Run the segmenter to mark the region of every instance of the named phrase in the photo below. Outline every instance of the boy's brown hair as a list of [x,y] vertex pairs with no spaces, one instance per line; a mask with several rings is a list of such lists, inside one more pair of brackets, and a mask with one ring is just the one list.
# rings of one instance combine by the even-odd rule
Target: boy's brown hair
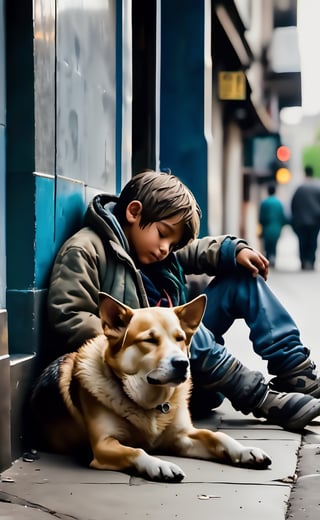
[[122,226],[126,225],[126,209],[129,203],[136,199],[142,203],[142,209],[140,226],[143,228],[154,222],[170,218],[181,213],[181,219],[185,224],[185,230],[182,239],[175,249],[179,249],[197,237],[199,232],[201,212],[199,207],[192,193],[176,176],[166,173],[149,170],[135,175],[124,187],[115,206],[114,213]]

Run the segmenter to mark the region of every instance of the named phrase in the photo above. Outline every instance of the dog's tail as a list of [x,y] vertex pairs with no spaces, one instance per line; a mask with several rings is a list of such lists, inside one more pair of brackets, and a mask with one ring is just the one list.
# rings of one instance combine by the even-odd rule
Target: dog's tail
[[54,421],[69,414],[79,425],[84,423],[77,407],[77,400],[74,385],[73,371],[75,362],[76,352],[72,352],[61,356],[49,364],[44,370],[36,381],[31,396],[31,405],[35,418],[39,418],[42,423]]

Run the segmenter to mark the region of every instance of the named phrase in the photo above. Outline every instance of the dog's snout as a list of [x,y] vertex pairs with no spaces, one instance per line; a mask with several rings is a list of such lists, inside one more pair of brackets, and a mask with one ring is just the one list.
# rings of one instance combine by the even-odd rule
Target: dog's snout
[[184,382],[188,378],[189,372],[189,362],[187,358],[181,355],[176,355],[171,357],[166,357],[158,367],[154,369],[147,373],[147,382],[152,385],[167,385],[169,384],[174,385],[178,385]]
[[173,367],[181,371],[185,370],[188,368],[189,364],[188,360],[184,358],[178,357],[176,357],[171,360],[171,362]]

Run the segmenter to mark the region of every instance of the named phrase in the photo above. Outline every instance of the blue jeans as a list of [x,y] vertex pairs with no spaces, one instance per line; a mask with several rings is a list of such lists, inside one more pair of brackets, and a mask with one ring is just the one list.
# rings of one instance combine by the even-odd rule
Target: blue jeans
[[295,323],[289,314],[276,297],[261,276],[254,278],[248,270],[240,268],[235,272],[224,276],[217,276],[209,285],[206,290],[208,300],[203,322],[192,339],[191,350],[191,368],[194,381],[200,383],[205,386],[221,380],[235,359],[224,346],[223,336],[236,319],[243,318],[250,329],[250,338],[254,351],[263,359],[268,362],[268,370],[270,374],[276,375],[294,368],[308,357],[309,351],[301,344],[300,333]]

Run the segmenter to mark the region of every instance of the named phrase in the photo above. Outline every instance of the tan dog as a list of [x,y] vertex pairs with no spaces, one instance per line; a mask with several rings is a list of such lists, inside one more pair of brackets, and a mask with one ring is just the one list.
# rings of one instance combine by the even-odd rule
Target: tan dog
[[100,297],[100,314],[105,333],[89,341],[76,352],[63,356],[50,365],[42,374],[34,390],[32,400],[44,431],[49,449],[62,453],[71,453],[82,449],[86,446],[91,448],[91,467],[106,470],[130,470],[141,476],[160,481],[180,481],[186,476],[179,466],[149,454],[146,452],[165,452],[177,456],[222,461],[247,467],[266,468],[272,461],[261,449],[245,447],[224,433],[195,428],[192,424],[188,408],[188,401],[191,388],[190,370],[188,351],[192,337],[200,324],[206,304],[206,297],[202,295],[187,304],[172,308],[153,307],[134,310],[102,293]]

